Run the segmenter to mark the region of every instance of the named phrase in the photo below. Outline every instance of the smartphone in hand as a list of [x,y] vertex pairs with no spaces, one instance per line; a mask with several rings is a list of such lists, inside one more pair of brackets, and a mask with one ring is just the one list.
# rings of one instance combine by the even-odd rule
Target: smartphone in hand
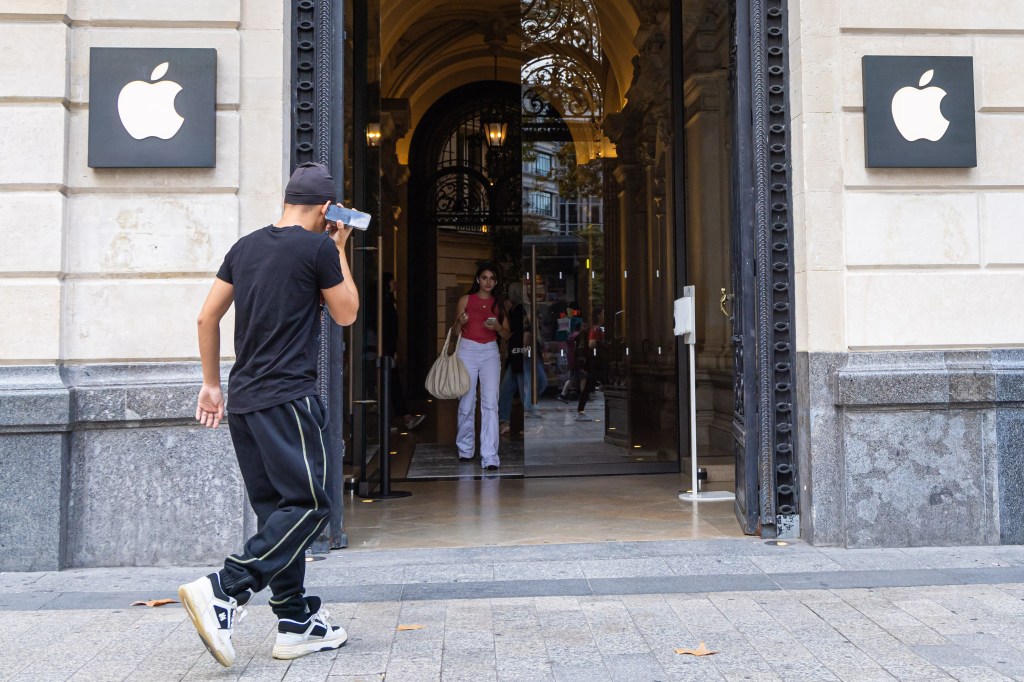
[[346,225],[355,229],[364,231],[368,228],[371,221],[371,216],[366,213],[340,206],[336,204],[331,204],[327,209],[325,217],[328,221]]

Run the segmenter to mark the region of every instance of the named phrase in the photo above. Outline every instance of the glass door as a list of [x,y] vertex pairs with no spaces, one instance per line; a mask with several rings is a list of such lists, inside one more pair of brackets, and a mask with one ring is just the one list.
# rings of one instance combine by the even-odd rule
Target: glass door
[[535,1],[522,4],[522,274],[521,287],[527,330],[523,350],[527,394],[511,423],[513,439],[522,432],[526,476],[679,471],[680,420],[678,351],[671,320],[672,301],[676,298],[675,222],[666,187],[672,187],[671,139],[659,118],[650,114],[652,102],[614,97],[607,90],[610,72],[602,39],[600,1],[570,0],[554,3]]

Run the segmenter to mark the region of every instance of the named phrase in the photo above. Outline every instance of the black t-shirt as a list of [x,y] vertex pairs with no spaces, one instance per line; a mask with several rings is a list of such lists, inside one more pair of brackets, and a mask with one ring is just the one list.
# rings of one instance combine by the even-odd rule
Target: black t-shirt
[[294,226],[281,228],[268,226],[238,240],[226,256],[216,277],[234,286],[235,324],[234,340],[236,360],[229,378],[229,413],[246,413],[271,407],[316,393],[319,317],[322,289],[332,288],[343,281],[338,250],[332,238]]

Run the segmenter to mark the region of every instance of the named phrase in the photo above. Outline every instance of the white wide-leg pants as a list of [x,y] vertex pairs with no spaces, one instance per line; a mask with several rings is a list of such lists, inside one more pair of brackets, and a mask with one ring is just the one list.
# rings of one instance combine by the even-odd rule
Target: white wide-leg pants
[[483,344],[462,338],[459,348],[459,356],[466,368],[470,378],[470,389],[460,400],[458,415],[458,430],[457,445],[460,458],[470,458],[474,456],[476,398],[478,380],[480,385],[481,423],[480,447],[482,466],[499,465],[498,451],[499,437],[498,402],[500,375],[500,356],[497,342]]

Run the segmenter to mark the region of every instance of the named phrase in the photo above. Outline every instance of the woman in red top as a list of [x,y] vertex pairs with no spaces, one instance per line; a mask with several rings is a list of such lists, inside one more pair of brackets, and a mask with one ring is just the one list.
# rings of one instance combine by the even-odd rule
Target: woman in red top
[[500,377],[500,355],[498,339],[506,339],[510,336],[509,324],[501,301],[497,270],[488,263],[478,267],[471,290],[459,300],[456,314],[455,331],[463,337],[458,352],[470,376],[470,389],[460,400],[458,416],[458,432],[457,443],[460,461],[468,461],[474,457],[476,435],[475,430],[476,392],[478,379],[480,384],[481,422],[480,450],[482,468],[495,471],[500,465],[498,454],[499,433],[498,401]]

